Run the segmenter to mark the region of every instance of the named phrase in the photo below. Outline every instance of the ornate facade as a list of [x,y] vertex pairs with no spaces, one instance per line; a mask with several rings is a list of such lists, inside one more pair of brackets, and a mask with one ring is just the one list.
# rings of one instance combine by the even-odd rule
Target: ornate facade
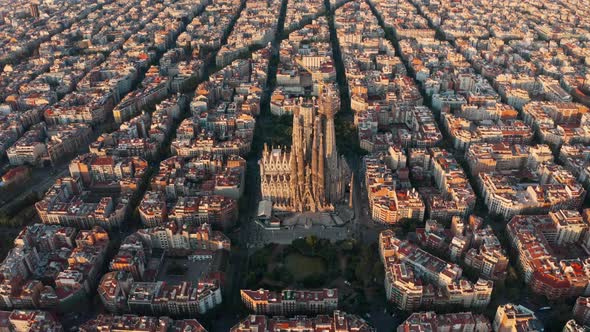
[[336,91],[329,87],[324,87],[319,99],[299,99],[293,113],[293,122],[292,145],[290,151],[281,147],[270,149],[265,145],[260,167],[262,198],[273,202],[273,209],[280,211],[299,212],[322,212],[334,210],[334,204],[344,199],[345,195],[345,188],[350,178],[350,170],[343,157],[337,155],[334,120],[334,115],[340,106]]

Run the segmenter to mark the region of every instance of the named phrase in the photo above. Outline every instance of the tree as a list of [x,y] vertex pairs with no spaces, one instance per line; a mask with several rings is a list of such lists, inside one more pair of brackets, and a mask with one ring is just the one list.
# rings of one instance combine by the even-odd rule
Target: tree
[[379,261],[375,263],[373,267],[372,274],[379,285],[383,285],[383,284],[385,277],[385,270],[383,264]]
[[322,273],[323,274],[313,274],[308,276],[304,278],[302,282],[304,287],[307,288],[319,288],[323,286],[327,281],[327,275]]
[[330,269],[331,270],[338,270],[338,255],[336,249],[331,245],[324,247],[319,250],[322,257],[327,262]]
[[265,247],[257,251],[252,255],[251,259],[250,264],[253,269],[266,270],[267,267],[269,262],[272,255],[272,248],[268,246],[265,246]]
[[246,280],[245,284],[248,289],[253,289],[259,286],[259,282],[260,278],[259,277],[255,272],[251,271],[246,275],[245,281]]
[[310,255],[310,254],[312,250],[308,243],[305,239],[297,239],[292,242],[292,247],[296,249],[300,253],[304,255]]
[[318,243],[318,239],[315,235],[311,235],[306,237],[306,242],[310,248],[311,250],[311,254],[312,256],[315,255],[315,251],[317,243]]
[[354,241],[352,240],[343,240],[336,243],[336,246],[337,244],[339,250],[344,251],[351,251],[354,247]]
[[408,219],[401,222],[401,228],[404,234],[407,234],[416,230],[417,226],[417,221],[412,219]]
[[370,261],[366,260],[361,260],[361,261],[356,267],[355,272],[355,276],[358,281],[363,283],[364,286],[368,286],[371,281],[372,275],[367,272],[372,271],[372,265]]
[[186,267],[177,262],[173,262],[168,266],[167,271],[167,273],[171,275],[183,275],[186,273],[187,269]]

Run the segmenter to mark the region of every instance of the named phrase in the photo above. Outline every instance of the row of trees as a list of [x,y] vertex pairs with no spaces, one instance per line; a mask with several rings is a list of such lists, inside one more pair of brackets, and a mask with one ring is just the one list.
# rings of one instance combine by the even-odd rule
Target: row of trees
[[[333,243],[326,239],[320,239],[314,236],[309,236],[305,238],[294,240],[291,245],[287,246],[268,245],[254,253],[250,259],[249,272],[246,278],[247,287],[252,288],[261,287],[261,283],[266,287],[280,289],[287,287],[295,287],[314,288],[329,287],[334,280],[343,277],[355,287],[359,288],[376,287],[382,287],[384,276],[384,270],[383,265],[380,261],[376,244],[364,246],[353,240],[346,240]],[[297,254],[307,257],[320,258],[325,266],[325,271],[321,273],[316,273],[306,276],[303,280],[297,281],[287,267],[286,263],[287,257],[293,254]]]

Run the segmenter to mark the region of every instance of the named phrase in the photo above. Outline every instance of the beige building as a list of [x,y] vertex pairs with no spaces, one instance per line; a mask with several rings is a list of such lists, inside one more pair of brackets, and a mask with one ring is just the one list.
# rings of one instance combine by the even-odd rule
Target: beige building
[[260,166],[262,199],[272,201],[274,209],[282,211],[300,212],[309,211],[313,212],[322,211],[330,211],[334,209],[334,204],[344,199],[346,186],[350,177],[350,170],[343,157],[337,155],[334,121],[334,103],[338,102],[336,92],[328,88],[321,93],[319,99],[306,100],[300,99],[298,106],[294,111],[292,149],[288,152],[281,148],[270,150],[265,146]]
[[498,307],[493,324],[494,331],[499,332],[533,331],[542,331],[543,329],[541,323],[536,317],[533,311],[521,305],[506,304]]
[[297,314],[310,313],[320,314],[321,313],[331,313],[338,308],[338,289],[306,290],[292,290],[286,289],[280,292],[276,292],[260,289],[258,290],[240,290],[242,301],[248,309],[257,314],[280,315],[285,315],[289,316]]

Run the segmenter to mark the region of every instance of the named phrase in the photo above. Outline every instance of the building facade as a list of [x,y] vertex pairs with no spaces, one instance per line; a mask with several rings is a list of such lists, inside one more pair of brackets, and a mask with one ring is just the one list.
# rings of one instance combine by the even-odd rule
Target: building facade
[[269,149],[265,146],[260,166],[262,199],[272,201],[274,209],[282,211],[297,212],[304,212],[333,211],[335,203],[344,200],[346,185],[350,177],[349,168],[344,159],[337,154],[334,120],[335,105],[338,101],[336,92],[330,89],[325,89],[320,95],[319,99],[306,100],[300,99],[298,105],[294,108],[292,145],[289,152],[282,148]]
[[256,314],[285,315],[289,316],[294,314],[311,313],[319,314],[322,313],[331,313],[338,308],[338,289],[308,290],[284,290],[280,292],[275,292],[261,289],[259,290],[241,290],[241,297],[245,306]]

